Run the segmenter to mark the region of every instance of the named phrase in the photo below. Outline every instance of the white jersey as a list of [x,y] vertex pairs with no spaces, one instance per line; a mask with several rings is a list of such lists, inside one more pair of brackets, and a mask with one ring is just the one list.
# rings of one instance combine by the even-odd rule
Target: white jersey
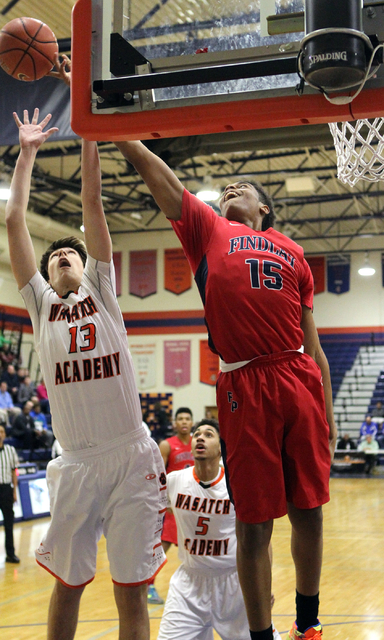
[[88,256],[79,290],[65,298],[60,297],[37,271],[21,292],[32,321],[36,351],[38,353],[51,407],[53,430],[64,450],[78,450],[100,445],[139,429],[143,430],[139,396],[135,382],[132,359],[128,349],[127,336],[121,312],[115,295],[115,277],[113,263],[102,263]]
[[206,488],[201,485],[193,466],[179,471],[172,472],[167,475],[167,482],[168,500],[175,516],[177,525],[179,557],[186,568],[212,574],[233,571],[236,567],[236,550],[235,517],[234,508],[229,498],[224,475],[224,469],[221,468],[218,478]]

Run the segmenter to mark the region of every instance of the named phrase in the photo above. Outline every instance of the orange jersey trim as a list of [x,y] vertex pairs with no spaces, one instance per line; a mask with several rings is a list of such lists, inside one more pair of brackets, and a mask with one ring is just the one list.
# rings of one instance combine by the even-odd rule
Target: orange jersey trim
[[112,581],[115,585],[119,586],[128,587],[134,587],[139,586],[150,583],[156,577],[159,572],[167,562],[166,558],[164,561],[152,576],[142,581],[134,583],[120,583],[112,579]]
[[[209,484],[209,486],[202,488],[209,488],[214,486],[220,482],[224,476],[225,472],[224,468],[221,468],[221,471],[219,476],[216,480]],[[199,484],[202,482],[198,477],[195,471],[195,467],[193,467],[193,476],[196,482]],[[207,484],[209,483],[205,483],[203,484]]]
[[84,583],[79,585],[71,585],[62,580],[62,579],[41,563],[36,559],[37,564],[47,571],[49,573],[55,578],[62,584],[67,587],[73,589],[83,588],[87,585],[94,580],[94,575],[91,579]]

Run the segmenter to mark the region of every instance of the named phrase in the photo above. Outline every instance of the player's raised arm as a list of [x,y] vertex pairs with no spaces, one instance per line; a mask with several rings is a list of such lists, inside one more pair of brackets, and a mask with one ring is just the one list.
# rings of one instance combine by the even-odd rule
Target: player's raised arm
[[13,114],[16,123],[19,128],[20,151],[11,183],[11,194],[6,206],[5,218],[6,222],[11,263],[12,269],[20,290],[26,285],[37,270],[35,255],[33,246],[26,222],[26,215],[29,198],[32,171],[37,152],[42,143],[53,133],[59,129],[54,128],[44,131],[51,118],[50,113],[38,124],[39,110],[35,109],[31,124],[29,120],[28,111],[24,111],[23,124],[15,113]]
[[166,216],[173,220],[179,220],[181,216],[181,207],[184,188],[182,184],[174,173],[163,160],[150,151],[145,145],[138,141],[114,142],[123,155],[134,167],[148,187],[159,207]]
[[83,217],[85,241],[88,253],[95,259],[104,262],[110,262],[112,255],[112,245],[102,203],[101,194],[101,177],[99,156],[96,142],[82,140],[82,158],[81,162],[82,168],[82,197]]

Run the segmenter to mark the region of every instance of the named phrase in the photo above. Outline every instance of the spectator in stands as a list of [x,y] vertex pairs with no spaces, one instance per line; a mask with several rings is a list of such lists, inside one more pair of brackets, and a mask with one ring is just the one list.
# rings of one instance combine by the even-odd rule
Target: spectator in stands
[[34,422],[35,432],[37,445],[45,448],[49,448],[53,445],[54,437],[53,433],[48,427],[47,420],[45,414],[43,414],[41,410],[41,406],[39,402],[34,402],[33,408],[30,412],[30,416],[31,416]]
[[0,411],[2,412],[0,415],[0,420],[7,424],[12,423],[14,418],[20,413],[20,408],[14,406],[12,398],[7,388],[8,387],[7,382],[3,381],[0,384]]
[[49,403],[47,390],[43,379],[41,379],[41,383],[37,386],[36,391],[37,397],[40,403],[41,407],[42,410],[45,415],[50,414],[50,407]]
[[33,403],[31,401],[27,401],[24,406],[21,413],[16,417],[13,423],[10,435],[17,440],[17,448],[24,449],[28,449],[32,452],[35,447],[35,431],[33,418],[29,415],[33,407]]
[[373,468],[376,464],[377,458],[377,452],[379,448],[379,444],[372,436],[368,434],[360,443],[357,449],[365,453],[365,462],[364,471],[366,475],[370,475]]
[[22,383],[23,383],[26,376],[29,376],[29,372],[28,369],[21,367],[19,367],[17,371],[18,378],[19,382],[19,388]]
[[361,442],[367,435],[371,435],[373,439],[375,439],[377,434],[378,428],[378,426],[376,422],[372,421],[372,417],[369,413],[365,419],[365,420],[362,424],[360,430],[360,436],[359,441]]
[[349,434],[345,433],[339,440],[337,444],[337,449],[340,450],[356,450],[357,447],[356,444],[352,438],[350,438]]
[[35,386],[32,382],[30,376],[26,376],[21,384],[20,384],[17,395],[17,404],[22,408],[28,400],[33,400],[31,401],[35,403],[38,399],[36,394],[36,390]]
[[14,404],[17,403],[17,396],[19,385],[19,379],[13,364],[8,364],[7,368],[2,374],[1,378],[1,382],[7,382],[7,389],[11,396]]
[[13,364],[15,360],[15,355],[13,354],[11,346],[9,344],[7,345],[3,345],[3,346],[0,351],[0,356],[1,364],[2,368],[6,369],[6,368],[9,364]]
[[375,422],[377,422],[379,426],[383,423],[384,419],[384,408],[381,401],[378,401],[375,408],[373,409],[372,413],[372,417],[375,418]]

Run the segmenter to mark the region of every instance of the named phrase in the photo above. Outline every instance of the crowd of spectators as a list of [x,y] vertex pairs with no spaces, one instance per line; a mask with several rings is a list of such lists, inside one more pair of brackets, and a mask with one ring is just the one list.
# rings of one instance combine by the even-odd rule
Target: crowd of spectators
[[361,425],[358,440],[355,442],[348,434],[344,434],[339,440],[337,444],[337,449],[346,451],[357,450],[363,453],[365,457],[365,461],[364,472],[369,476],[376,465],[378,458],[378,453],[379,449],[384,449],[384,408],[381,401],[378,401],[372,412],[366,415],[364,420]]
[[33,383],[28,370],[19,363],[17,358],[8,345],[4,345],[0,351],[0,360],[1,364],[0,373],[0,423],[6,428],[7,442],[11,443],[19,452],[20,457],[25,460],[32,459],[34,451],[42,449],[50,450],[54,441],[54,437],[51,427],[51,419],[49,403],[46,389],[43,379],[37,386]]

